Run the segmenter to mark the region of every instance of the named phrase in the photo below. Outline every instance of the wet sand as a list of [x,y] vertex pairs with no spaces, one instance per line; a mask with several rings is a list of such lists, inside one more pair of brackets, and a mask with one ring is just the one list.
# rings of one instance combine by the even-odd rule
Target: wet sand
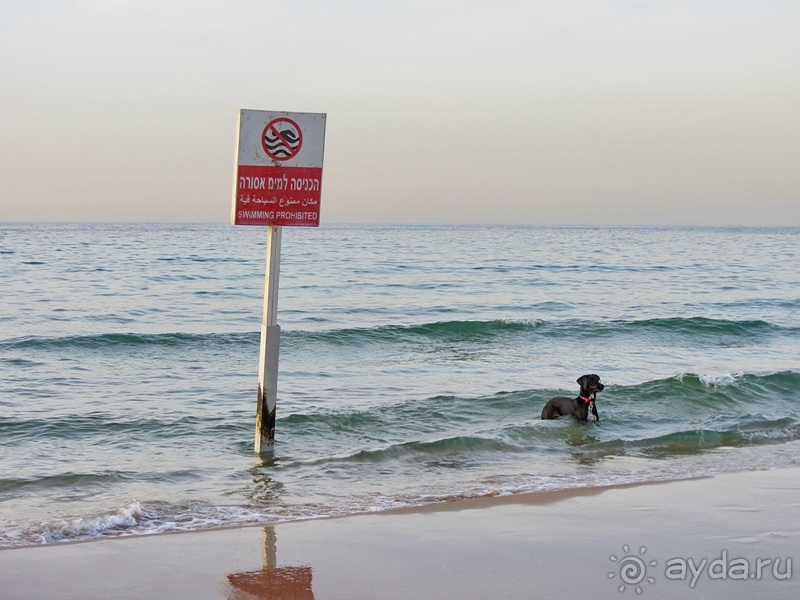
[[460,501],[432,507],[331,519],[178,534],[122,538],[0,551],[0,599],[210,599],[344,599],[623,598],[796,599],[800,593],[800,543],[800,468],[753,472],[657,484],[590,489]]

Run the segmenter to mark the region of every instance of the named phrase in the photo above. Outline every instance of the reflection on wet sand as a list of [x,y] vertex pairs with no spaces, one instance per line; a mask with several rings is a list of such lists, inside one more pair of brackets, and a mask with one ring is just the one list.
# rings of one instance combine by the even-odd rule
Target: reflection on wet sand
[[228,600],[250,600],[254,599],[265,600],[314,600],[314,595],[312,589],[312,568],[305,566],[277,566],[277,540],[275,528],[266,526],[263,530],[263,568],[260,570],[226,575],[231,589]]

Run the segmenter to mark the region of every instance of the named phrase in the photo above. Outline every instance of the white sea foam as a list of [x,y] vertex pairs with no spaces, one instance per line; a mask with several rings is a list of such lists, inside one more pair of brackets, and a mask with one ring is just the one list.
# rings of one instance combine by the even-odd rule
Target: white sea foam
[[[45,543],[92,538],[122,533],[135,527],[145,516],[144,512],[139,502],[133,502],[128,505],[108,514],[87,517],[79,516],[45,522],[23,528],[10,527],[5,529],[4,538],[17,544],[22,543]],[[0,538],[0,544],[4,539]]]
[[699,377],[700,381],[705,385],[713,387],[720,387],[734,385],[744,376],[744,373],[738,371],[733,373],[711,374],[700,374]]
[[177,506],[162,502],[149,504],[136,501],[104,514],[63,518],[26,526],[6,520],[1,521],[0,548],[102,538],[209,529],[222,527],[265,524],[387,511],[394,509],[432,505],[467,499],[609,486],[675,480],[741,471],[743,463],[750,470],[800,466],[800,440],[765,447],[724,447],[699,455],[675,458],[662,462],[656,470],[646,460],[633,457],[620,457],[605,466],[604,470],[569,474],[515,475],[487,477],[483,484],[452,493],[432,494],[408,493],[354,497],[336,503],[267,509],[251,506],[215,506],[204,504]]

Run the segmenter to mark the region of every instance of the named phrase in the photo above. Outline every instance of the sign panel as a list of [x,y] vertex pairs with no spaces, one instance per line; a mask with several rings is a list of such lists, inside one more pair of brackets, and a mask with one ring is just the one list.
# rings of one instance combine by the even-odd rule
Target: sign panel
[[317,113],[291,113],[240,109],[238,120],[231,223],[235,225],[288,226],[318,226],[319,222],[326,114]]

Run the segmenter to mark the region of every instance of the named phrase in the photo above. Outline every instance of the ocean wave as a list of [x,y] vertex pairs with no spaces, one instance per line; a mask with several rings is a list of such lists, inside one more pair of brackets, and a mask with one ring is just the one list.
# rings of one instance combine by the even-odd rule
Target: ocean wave
[[146,515],[138,501],[107,514],[90,517],[76,517],[40,523],[32,526],[17,528],[11,527],[6,529],[0,538],[0,544],[13,546],[26,545],[34,543],[43,544],[71,540],[88,539],[122,533],[132,530]]
[[689,402],[703,401],[716,394],[717,398],[727,397],[746,406],[762,401],[771,402],[790,401],[794,398],[800,382],[800,371],[781,371],[772,373],[746,373],[740,372],[709,374],[702,374],[687,372],[669,378],[653,380],[632,386],[622,386],[616,389],[625,396],[655,399],[666,397],[685,400]]
[[126,418],[116,414],[103,412],[96,412],[87,414],[76,414],[68,413],[47,415],[40,418],[17,418],[0,416],[0,432],[9,438],[8,446],[18,446],[37,439],[68,440],[78,439],[113,442],[117,440],[123,443],[133,435],[149,440],[169,440],[197,435],[206,435],[218,424],[206,417],[187,415],[178,416],[166,411],[164,418]]
[[[368,426],[382,426],[384,422],[393,421],[402,423],[409,419],[426,423],[439,418],[452,422],[466,422],[486,416],[496,418],[505,416],[519,420],[521,410],[557,395],[573,395],[574,391],[570,392],[559,388],[530,388],[478,396],[439,395],[421,399],[408,399],[394,403],[349,409],[327,408],[316,409],[312,412],[298,412],[279,418],[285,425],[305,428],[322,419],[330,419],[341,431]],[[800,383],[800,371],[781,371],[772,373],[745,373],[701,374],[686,372],[670,377],[654,379],[635,384],[625,385],[606,382],[606,390],[597,398],[601,403],[644,404],[661,403],[665,400],[693,402],[704,398],[710,394],[729,394],[728,398],[746,407],[761,399],[767,402],[783,400],[787,403],[793,402]]]
[[529,331],[540,326],[542,321],[520,321],[506,320],[472,321],[457,320],[426,323],[414,325],[386,325],[358,328],[342,328],[319,331],[307,331],[299,330],[286,332],[287,339],[307,341],[345,346],[349,345],[380,344],[420,340],[455,339],[475,341],[503,335]]
[[160,347],[208,346],[208,345],[221,346],[258,343],[258,333],[251,332],[239,333],[175,333],[106,333],[83,335],[74,335],[54,337],[34,336],[18,337],[0,341],[0,349],[18,350],[78,349],[99,350],[104,351],[118,348],[141,347],[147,346]]
[[800,423],[795,419],[781,418],[779,419],[761,419],[751,422],[749,428],[737,426],[729,429],[724,428],[716,429],[707,428],[678,430],[670,433],[637,439],[617,439],[605,442],[601,442],[585,448],[584,451],[592,453],[596,458],[613,455],[617,456],[622,455],[638,457],[667,459],[682,455],[699,453],[716,449],[779,443],[800,440]]
[[[782,326],[762,320],[731,320],[696,317],[680,318],[667,318],[595,321],[573,319],[558,321],[536,319],[456,320],[415,324],[336,328],[319,331],[287,328],[282,331],[282,340],[294,347],[301,347],[307,344],[322,344],[354,347],[379,344],[446,342],[481,343],[527,336],[532,341],[543,339],[597,339],[627,336],[639,339],[648,335],[677,338],[684,342],[709,343],[722,344],[739,341],[753,342],[774,335],[796,335],[800,330],[795,327]],[[26,336],[0,340],[0,349],[9,350],[54,349],[78,349],[101,350],[132,347],[190,347],[194,346],[215,347],[245,344],[257,344],[259,332],[186,333],[180,332],[154,333],[117,332],[50,337],[42,336]]]
[[537,319],[515,320],[459,320],[434,322],[411,325],[387,325],[359,328],[344,328],[319,331],[308,331],[298,330],[285,332],[287,339],[325,343],[338,346],[440,341],[483,342],[497,338],[508,338],[526,336],[534,339],[591,339],[625,336],[640,339],[644,336],[668,336],[705,343],[710,339],[717,343],[744,340],[750,342],[773,335],[798,333],[798,328],[781,326],[762,320],[730,320],[701,317],[667,318],[596,321],[574,319],[559,321],[549,321]]
[[[681,453],[688,447],[699,450],[730,445],[760,444],[778,440],[788,441],[800,438],[800,421],[795,412],[796,390],[800,384],[800,373],[789,371],[769,374],[734,374],[713,377],[689,373],[630,385],[609,384],[597,400],[602,420],[600,428],[568,419],[541,421],[538,414],[548,398],[565,393],[557,389],[528,389],[477,397],[447,395],[392,404],[342,410],[325,408],[279,417],[279,428],[288,436],[330,439],[334,437],[360,439],[362,446],[346,452],[308,460],[307,465],[375,462],[436,461],[445,456],[471,457],[514,452],[548,452],[569,445],[584,445],[601,453],[645,451],[666,456]],[[289,460],[281,468],[291,469],[304,463]]]
[[[460,469],[469,464],[483,463],[492,458],[506,458],[513,453],[539,456],[543,453],[562,453],[570,448],[580,449],[580,454],[592,462],[621,456],[666,460],[681,456],[702,453],[723,448],[748,447],[778,444],[800,440],[800,422],[794,418],[753,420],[748,426],[716,429],[681,429],[660,435],[629,439],[628,434],[603,440],[604,434],[573,422],[562,423],[550,428],[538,427],[518,428],[513,432],[506,431],[483,435],[456,435],[436,439],[393,443],[381,447],[305,461],[286,461],[279,470],[311,467],[343,470],[349,470],[364,464],[401,465],[415,465],[421,472],[436,471],[447,467]],[[655,431],[661,431],[664,427],[655,427]]]
[[24,478],[14,478],[0,479],[0,495],[14,493],[24,490],[30,492],[37,490],[47,490],[60,487],[64,488],[73,487],[89,488],[96,486],[102,486],[125,479],[139,479],[139,474],[112,471],[91,473],[67,473]]
[[59,518],[31,525],[20,525],[6,524],[0,535],[0,547],[7,546],[13,547],[28,545],[135,535],[145,535],[212,528],[235,524],[239,525],[274,522],[277,518],[252,507],[234,506],[212,506],[199,503],[183,506],[161,502],[145,503],[136,500],[117,509],[99,514]]
[[329,462],[368,463],[379,463],[398,460],[423,465],[427,462],[439,462],[443,457],[471,453],[507,452],[515,450],[512,445],[503,441],[489,436],[469,435],[455,435],[429,440],[418,440],[391,444],[381,448],[358,450],[350,454],[312,461],[317,464],[324,464]]
[[[552,388],[534,388],[499,392],[483,396],[443,395],[340,408],[334,404],[294,405],[291,411],[278,411],[278,427],[283,435],[299,443],[312,437],[330,440],[328,447],[338,447],[339,443],[360,444],[344,457],[348,460],[390,459],[404,453],[435,456],[441,452],[454,452],[471,447],[476,453],[544,449],[563,442],[564,427],[549,427],[538,418],[542,407],[551,396],[574,395],[574,391]],[[603,425],[614,427],[614,434],[619,440],[632,439],[643,425],[652,432],[659,429],[652,424],[678,431],[690,427],[704,428],[715,419],[728,418],[724,425],[732,430],[773,427],[771,419],[795,415],[800,373],[793,370],[766,374],[731,373],[710,375],[686,373],[624,386],[606,380],[606,390],[597,397]],[[110,411],[60,412],[44,415],[0,416],[0,431],[9,447],[22,446],[38,439],[65,440],[88,440],[113,446],[134,440],[185,440],[204,436],[234,438],[248,432],[249,420],[231,424],[217,413],[177,414],[168,410],[162,414],[139,417]],[[761,415],[753,426],[752,415]],[[242,452],[249,452],[249,444],[244,444]]]

